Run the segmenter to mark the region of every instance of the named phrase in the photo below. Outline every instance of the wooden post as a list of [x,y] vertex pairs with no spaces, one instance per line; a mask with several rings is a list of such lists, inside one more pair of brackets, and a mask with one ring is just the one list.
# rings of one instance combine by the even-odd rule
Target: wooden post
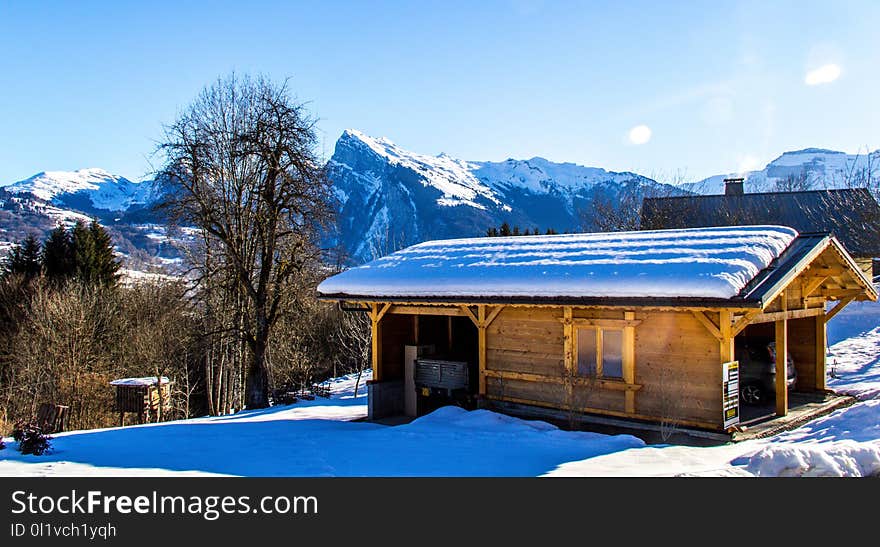
[[453,317],[448,315],[447,320],[447,339],[448,347],[450,352],[452,351],[453,343]]
[[572,308],[568,306],[563,308],[563,330],[564,352],[564,371],[566,380],[567,400],[569,405],[573,405],[573,381],[576,375],[576,365],[574,357],[573,320]]
[[371,352],[373,376],[373,381],[378,382],[382,380],[381,361],[381,330],[378,304],[374,303],[371,306]]
[[[720,344],[720,355],[721,363],[726,363],[735,360],[734,347],[734,337],[732,331],[732,315],[730,311],[724,310],[720,312],[719,322]],[[719,374],[721,370],[719,366]]]
[[[628,385],[635,384],[635,378],[634,373],[635,365],[635,358],[634,354],[635,340],[635,328],[631,326],[626,326],[623,331],[622,366],[623,379]],[[625,390],[625,411],[631,414],[635,414],[635,391],[631,390]],[[628,321],[635,320],[635,312],[624,312],[624,319]]]
[[787,319],[783,319],[775,322],[776,358],[775,368],[776,372],[776,414],[779,416],[787,416],[788,406],[787,373]]
[[479,360],[479,389],[478,394],[483,398],[486,394],[486,310],[485,305],[478,305],[478,338]]
[[826,384],[826,352],[825,348],[827,341],[825,314],[815,316],[815,387],[816,391],[824,391],[827,389]]

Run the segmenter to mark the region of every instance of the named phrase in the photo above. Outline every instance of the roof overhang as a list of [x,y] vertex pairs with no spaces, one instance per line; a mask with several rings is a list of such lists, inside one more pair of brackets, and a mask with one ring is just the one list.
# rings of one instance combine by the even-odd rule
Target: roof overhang
[[827,234],[801,234],[789,248],[754,279],[740,295],[745,301],[756,302],[763,308],[772,302],[799,276],[809,269],[821,255],[830,252],[859,287],[860,292],[855,299],[877,301],[878,294],[873,284],[835,237]]

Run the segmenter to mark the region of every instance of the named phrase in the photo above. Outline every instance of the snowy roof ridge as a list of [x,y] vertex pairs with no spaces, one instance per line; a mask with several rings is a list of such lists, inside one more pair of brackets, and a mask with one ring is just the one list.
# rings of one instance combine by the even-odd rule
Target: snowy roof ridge
[[732,299],[798,237],[798,231],[786,226],[763,225],[669,230],[456,239],[424,242],[331,277],[319,285],[318,291],[321,296],[357,296],[371,298],[451,298],[687,298]]

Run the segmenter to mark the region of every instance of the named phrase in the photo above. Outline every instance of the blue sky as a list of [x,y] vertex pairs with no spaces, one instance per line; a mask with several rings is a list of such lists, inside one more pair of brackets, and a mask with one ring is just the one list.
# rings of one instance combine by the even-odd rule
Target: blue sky
[[880,2],[749,2],[601,2],[550,0],[299,2],[30,1],[0,0],[0,182],[9,183],[40,171],[100,167],[135,180],[144,177],[159,159],[151,154],[163,130],[205,85],[233,70],[286,78],[320,121],[324,155],[329,156],[341,131],[350,126],[375,136],[384,136],[413,151],[478,160],[542,157],[617,170],[632,170],[667,181],[699,179],[714,174],[762,166],[784,151],[814,146],[856,152],[880,147],[880,110],[876,101],[880,79]]

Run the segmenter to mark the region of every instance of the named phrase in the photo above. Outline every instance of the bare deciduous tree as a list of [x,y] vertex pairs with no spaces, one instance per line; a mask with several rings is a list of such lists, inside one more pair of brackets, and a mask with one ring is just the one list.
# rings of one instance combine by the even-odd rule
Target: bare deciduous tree
[[225,274],[226,289],[235,295],[239,308],[239,334],[248,351],[245,403],[248,408],[268,407],[269,377],[267,354],[272,331],[281,314],[285,291],[318,262],[319,256],[315,243],[318,226],[330,219],[331,188],[316,153],[317,141],[314,124],[302,104],[292,100],[286,84],[277,85],[261,77],[253,79],[232,75],[204,89],[197,99],[167,130],[161,149],[167,158],[162,174],[172,188],[166,206],[176,221],[198,227],[218,255],[213,264],[203,263],[199,273],[204,276]]

